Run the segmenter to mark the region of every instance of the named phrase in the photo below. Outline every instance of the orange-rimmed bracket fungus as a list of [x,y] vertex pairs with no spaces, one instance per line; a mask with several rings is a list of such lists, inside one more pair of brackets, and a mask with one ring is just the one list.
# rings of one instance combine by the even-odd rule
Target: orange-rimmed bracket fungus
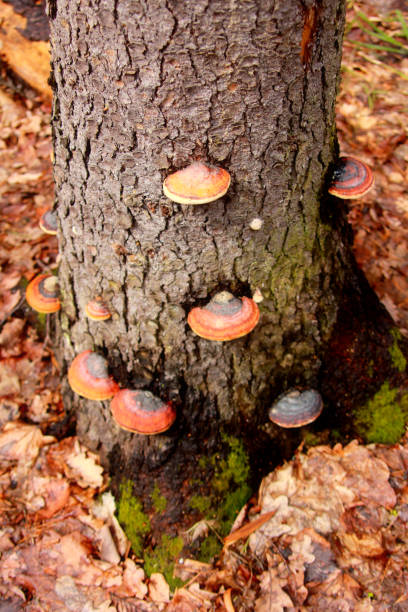
[[190,165],[170,175],[164,180],[163,187],[163,191],[166,196],[173,201],[180,204],[195,205],[208,203],[218,199],[225,195],[229,187],[231,180],[230,174],[225,170],[219,167],[209,165],[202,162],[195,162]]
[[222,291],[214,296],[206,306],[193,308],[188,315],[188,323],[193,331],[199,336],[209,340],[222,341],[232,340],[244,336],[252,331],[258,322],[260,314],[259,309],[256,303],[253,299],[245,297],[237,298],[227,291]]
[[53,235],[57,235],[57,218],[54,212],[50,210],[46,210],[48,211],[44,212],[39,221],[39,225],[42,231],[48,234]]
[[86,316],[92,320],[98,321],[102,321],[111,318],[111,313],[107,305],[101,297],[97,297],[92,300],[88,302],[85,308],[85,312]]
[[334,170],[332,181],[327,192],[337,197],[343,199],[356,199],[361,197],[367,193],[374,185],[374,176],[372,170],[365,163],[358,159],[350,156],[344,156],[339,158]]
[[119,390],[119,386],[109,374],[107,362],[103,356],[90,350],[86,350],[75,357],[68,371],[68,380],[72,390],[81,396],[90,399],[102,401],[113,397]]
[[26,301],[32,308],[38,312],[47,314],[56,312],[60,309],[61,303],[60,305],[58,280],[55,276],[47,274],[42,274],[37,276],[27,285],[26,292]]
[[319,392],[313,389],[309,389],[302,392],[298,390],[292,390],[284,394],[273,404],[268,413],[269,419],[274,423],[285,428],[291,428],[300,427],[311,423],[316,420],[321,413],[323,408],[323,401]]
[[176,412],[171,402],[165,403],[161,399],[156,397],[150,391],[123,389],[116,394],[112,400],[110,405],[113,418],[122,429],[135,433],[150,435],[161,433],[169,429],[173,423],[176,417]]

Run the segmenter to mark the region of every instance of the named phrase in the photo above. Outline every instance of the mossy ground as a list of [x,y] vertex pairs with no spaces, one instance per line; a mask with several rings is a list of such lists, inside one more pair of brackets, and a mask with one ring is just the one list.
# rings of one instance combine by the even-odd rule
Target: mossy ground
[[182,586],[183,582],[179,579],[173,576],[174,570],[174,564],[176,559],[180,554],[184,546],[184,540],[180,537],[171,537],[166,534],[162,535],[161,543],[156,546],[145,551],[144,556],[145,561],[144,566],[145,571],[148,576],[155,572],[159,572],[163,574],[172,590],[178,587]]
[[390,347],[389,350],[393,365],[401,373],[406,372],[407,361],[401,350],[397,341],[401,338],[401,334],[398,329],[392,329],[391,333],[393,337],[393,343]]
[[[206,457],[201,457],[198,462],[198,471],[202,473],[211,471],[213,475],[211,481],[211,492],[208,496],[198,495],[191,496],[190,505],[193,510],[197,510],[204,519],[215,521],[216,533],[212,533],[201,543],[199,555],[201,560],[209,561],[220,551],[222,537],[227,534],[239,511],[249,498],[251,490],[248,484],[249,474],[249,460],[241,441],[233,437],[222,434],[225,452]],[[118,519],[131,543],[132,549],[136,556],[144,558],[144,568],[148,576],[155,572],[162,572],[172,589],[181,585],[181,581],[173,577],[174,563],[184,547],[183,538],[163,534],[160,543],[153,547],[144,548],[145,536],[150,532],[150,518],[144,511],[141,501],[133,495],[133,484],[129,479],[121,483],[118,504]],[[157,513],[165,512],[167,501],[156,482],[151,494],[152,510]]]
[[385,382],[380,389],[366,404],[355,411],[355,424],[358,434],[368,443],[373,443],[394,444],[401,438],[405,431],[405,427],[408,417],[408,393],[401,393],[398,388],[390,388],[389,383]]
[[125,480],[120,486],[120,495],[118,503],[118,519],[131,543],[132,549],[136,556],[140,557],[143,552],[143,545],[144,537],[150,532],[150,521],[148,516],[143,511],[142,503],[133,494],[133,486],[131,480]]
[[157,482],[155,482],[153,490],[151,494],[151,498],[153,506],[155,511],[159,513],[164,512],[167,506],[167,501],[166,497],[162,494],[158,485]]
[[248,456],[244,449],[242,442],[238,439],[222,433],[222,439],[228,451],[225,457],[215,454],[208,458],[202,457],[199,463],[199,467],[213,470],[213,476],[211,481],[212,491],[209,496],[196,495],[191,498],[190,503],[191,508],[199,511],[203,518],[215,522],[218,537],[214,534],[210,534],[200,545],[199,560],[208,561],[221,550],[221,538],[227,534],[238,513],[250,496],[251,492],[248,482],[250,469]]
[[[145,550],[144,545],[145,536],[150,532],[151,526],[149,516],[144,512],[141,501],[133,495],[133,485],[131,480],[125,480],[120,487],[120,495],[118,503],[118,519],[131,543],[132,549],[136,556],[145,558],[144,569],[149,577],[154,571],[163,573],[170,587],[174,589],[182,584],[180,580],[173,578],[174,562],[176,558],[180,553],[184,545],[183,539],[179,537],[172,538],[164,533],[160,544]],[[156,482],[151,495],[153,507],[156,512],[164,512],[168,501],[161,493]]]

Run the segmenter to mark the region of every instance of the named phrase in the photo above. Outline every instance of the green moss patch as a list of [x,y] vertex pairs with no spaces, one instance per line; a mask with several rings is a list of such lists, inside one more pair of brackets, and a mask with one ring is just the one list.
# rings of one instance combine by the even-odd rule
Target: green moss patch
[[401,350],[399,346],[398,341],[401,337],[400,331],[394,328],[391,332],[393,339],[393,344],[389,347],[389,351],[391,356],[392,362],[394,367],[401,373],[405,372],[407,364],[407,361]]
[[125,480],[120,486],[120,495],[118,505],[118,519],[131,543],[132,549],[136,556],[140,557],[143,553],[143,542],[144,538],[151,529],[149,517],[144,513],[142,504],[138,498],[133,495],[133,485],[131,480]]
[[355,411],[355,423],[357,431],[362,438],[369,443],[375,443],[394,444],[401,438],[405,431],[405,425],[408,418],[408,394],[401,394],[398,388],[391,389],[387,381],[380,389],[366,404]]
[[162,494],[158,485],[156,481],[151,495],[151,498],[154,509],[157,513],[161,513],[164,512],[167,506],[167,501],[166,497]]
[[[230,528],[238,513],[251,494],[251,490],[248,484],[249,472],[249,460],[241,441],[231,436],[221,435],[226,453],[215,454],[209,457],[200,457],[198,464],[202,473],[211,470],[212,476],[211,485],[212,491],[208,496],[195,495],[190,498],[190,507],[198,512],[206,519],[216,521],[216,529],[219,537],[212,532],[201,544],[199,558],[207,562],[221,551],[221,538],[229,533]],[[148,576],[155,572],[162,572],[172,589],[183,585],[180,580],[173,577],[174,565],[184,546],[182,537],[172,537],[164,533],[159,544],[144,551],[144,541],[151,528],[149,517],[143,510],[142,502],[133,494],[133,485],[131,480],[126,480],[121,484],[118,505],[118,519],[131,543],[132,549],[135,555],[144,558],[144,568]],[[167,501],[156,482],[150,495],[153,510],[158,513],[164,512],[167,506]]]
[[205,562],[209,562],[216,556],[221,552],[222,545],[218,537],[214,534],[209,534],[202,543],[200,547],[200,561]]
[[[213,477],[211,482],[212,492],[207,496],[194,495],[190,501],[191,508],[199,511],[203,518],[216,521],[217,532],[222,537],[228,534],[231,526],[238,513],[250,496],[251,492],[248,482],[250,468],[248,456],[240,440],[222,433],[222,440],[229,449],[225,457],[216,454],[201,461],[203,467],[213,470]],[[210,535],[201,544],[199,556],[200,560],[207,561],[221,550],[221,543],[215,535]]]
[[184,543],[183,539],[180,537],[172,537],[163,533],[161,541],[156,547],[145,552],[144,559],[145,560],[144,567],[147,575],[149,576],[153,573],[158,572],[163,573],[169,585],[172,590],[183,585],[183,583],[180,579],[173,577],[174,569],[174,564],[176,559],[183,549]]

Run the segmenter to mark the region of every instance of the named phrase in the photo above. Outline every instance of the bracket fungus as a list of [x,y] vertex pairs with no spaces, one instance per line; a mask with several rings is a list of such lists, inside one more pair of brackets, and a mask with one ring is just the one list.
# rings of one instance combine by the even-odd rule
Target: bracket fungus
[[225,170],[219,167],[209,165],[202,162],[195,162],[190,165],[170,175],[164,180],[163,187],[163,192],[168,198],[177,203],[190,205],[205,204],[216,200],[222,197],[228,190],[231,180],[230,174]]
[[113,397],[119,390],[119,386],[109,374],[107,362],[104,357],[90,350],[86,350],[75,357],[68,371],[68,380],[72,390],[79,394],[79,395],[88,399],[98,400],[102,401]]
[[274,423],[285,428],[291,428],[304,426],[316,420],[321,413],[323,408],[323,403],[321,395],[318,391],[312,389],[301,392],[296,389],[284,394],[273,404],[268,413],[269,419]]
[[164,432],[170,428],[176,417],[176,412],[171,402],[165,403],[148,391],[138,390],[123,389],[116,394],[112,400],[110,405],[113,418],[121,428],[134,433],[152,435]]
[[260,314],[258,306],[253,299],[245,297],[237,298],[227,291],[222,291],[214,296],[207,305],[202,308],[196,307],[191,310],[188,316],[188,323],[193,331],[199,336],[209,340],[222,341],[232,340],[246,335],[251,332],[258,322]]
[[374,185],[374,176],[372,170],[365,163],[358,159],[350,156],[344,156],[339,158],[338,162],[334,170],[332,182],[328,190],[329,193],[341,199],[356,199],[361,197],[367,193]]
[[55,276],[47,274],[41,274],[36,277],[27,285],[26,292],[26,301],[32,308],[38,312],[47,314],[56,312],[60,309],[61,303],[60,305],[58,280]]
[[85,308],[85,312],[86,316],[92,320],[98,321],[102,321],[111,318],[111,313],[108,307],[101,297],[96,297],[87,304]]
[[39,221],[39,225],[42,231],[48,234],[53,235],[57,235],[57,219],[55,214],[52,210],[48,210],[44,212]]

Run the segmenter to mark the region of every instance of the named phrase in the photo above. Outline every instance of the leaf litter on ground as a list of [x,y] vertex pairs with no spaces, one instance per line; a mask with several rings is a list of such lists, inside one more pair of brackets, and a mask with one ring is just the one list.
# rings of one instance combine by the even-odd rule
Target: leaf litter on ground
[[[349,212],[348,217],[354,231],[354,251],[357,261],[372,286],[402,332],[408,336],[408,246],[407,241],[408,219],[408,11],[403,2],[378,2],[372,1],[350,2],[343,51],[342,78],[337,104],[336,122],[342,154],[350,154],[361,158],[373,168],[376,180],[374,189],[361,199],[348,202]],[[374,39],[381,49],[371,49],[367,47]],[[405,53],[396,53],[397,48]]]

